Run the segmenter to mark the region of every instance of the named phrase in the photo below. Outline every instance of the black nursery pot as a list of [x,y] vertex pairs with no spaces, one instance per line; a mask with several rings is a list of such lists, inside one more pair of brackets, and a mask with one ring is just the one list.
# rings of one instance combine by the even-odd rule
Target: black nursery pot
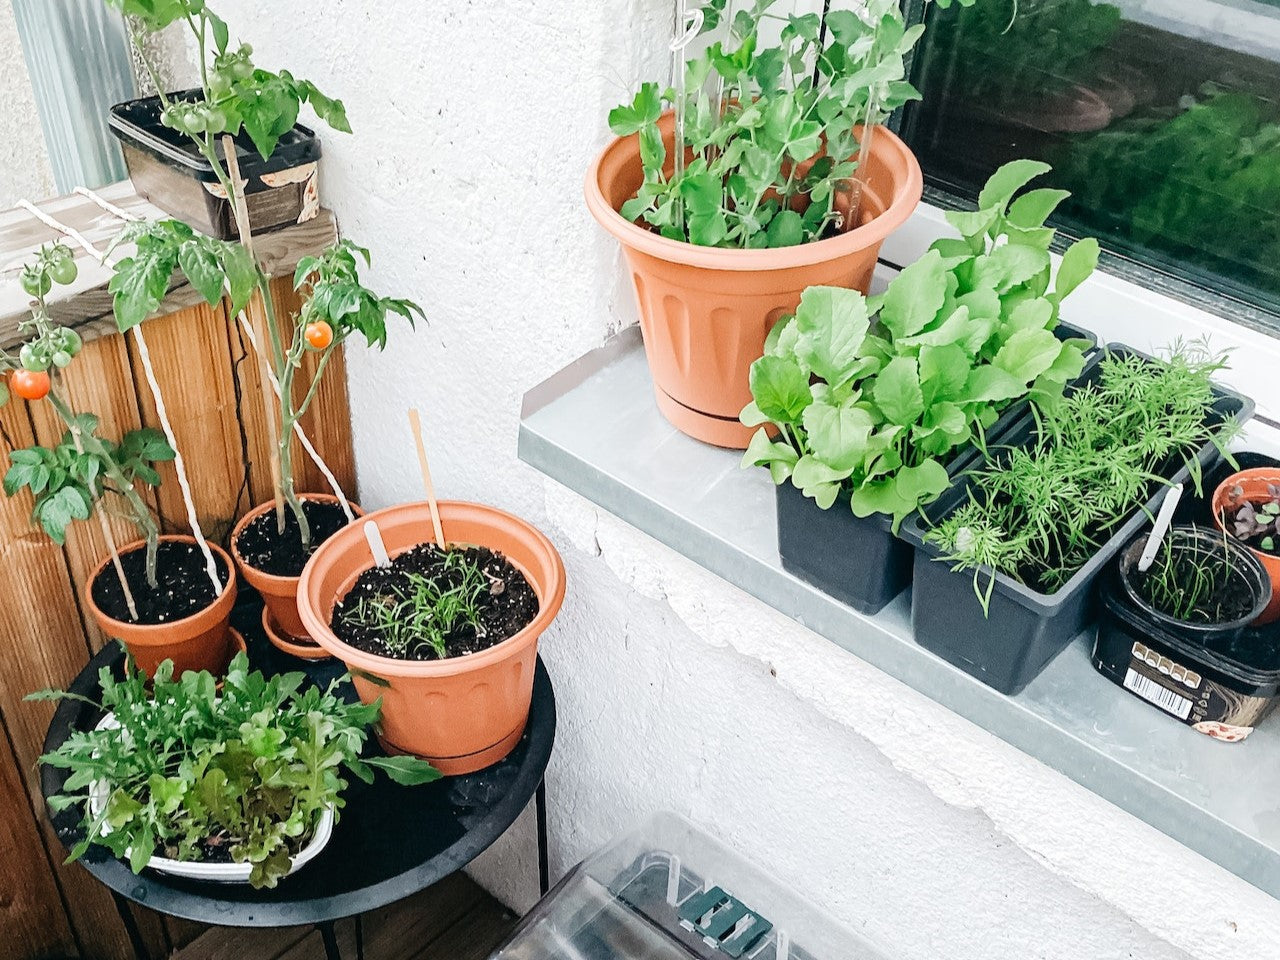
[[[130,178],[138,194],[166,212],[205,233],[228,241],[239,235],[231,205],[222,192],[212,167],[187,137],[160,123],[162,107],[158,96],[124,102],[111,108],[109,126],[121,143]],[[236,154],[242,178],[246,180],[246,200],[251,228],[256,234],[314,218],[319,210],[317,173],[321,149],[316,133],[298,124],[282,138],[268,162],[263,160],[243,131],[236,139]],[[198,89],[169,94],[173,100],[198,100],[202,95]]]
[[[1280,703],[1280,625],[1250,629],[1246,621],[1209,627],[1181,624],[1154,613],[1125,586],[1125,575],[1136,562],[1146,541],[1144,536],[1128,547],[1100,585],[1100,618],[1092,659],[1094,667],[1105,677],[1156,708],[1212,738],[1239,743]],[[1264,606],[1270,596],[1270,587],[1260,563],[1247,551],[1241,551],[1256,569],[1241,565],[1256,577]]]
[[[1107,564],[1146,523],[1166,491],[1163,485],[1154,486],[1149,496],[1083,566],[1054,594],[1046,594],[984,566],[977,571],[978,588],[985,590],[994,575],[988,614],[984,612],[975,590],[973,570],[953,572],[938,547],[923,540],[933,521],[937,523],[968,500],[971,480],[964,477],[923,514],[919,513],[903,523],[902,535],[915,546],[912,624],[917,643],[1002,693],[1016,696],[1094,619],[1096,609],[1094,583]],[[1252,414],[1253,401],[1215,385],[1214,418],[1223,421],[1233,417],[1243,423]],[[1023,447],[1032,442],[1036,425],[1028,415],[1000,442],[1003,447]],[[1212,443],[1204,444],[1195,457],[1204,472],[1220,457]],[[1165,477],[1172,483],[1187,482],[1192,472],[1184,463]],[[1144,354],[1114,343],[1107,348],[1114,354]],[[1087,384],[1101,369],[1095,365],[1078,382]]]
[[853,514],[846,499],[841,498],[829,509],[823,510],[789,481],[776,487],[779,554],[784,569],[865,615],[877,613],[910,584],[913,548],[892,533],[892,518],[882,514],[860,519]]

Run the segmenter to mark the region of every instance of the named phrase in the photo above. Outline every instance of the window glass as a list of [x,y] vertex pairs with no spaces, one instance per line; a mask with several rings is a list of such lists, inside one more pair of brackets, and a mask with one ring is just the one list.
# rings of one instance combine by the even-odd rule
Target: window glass
[[981,0],[974,6],[932,11],[929,29],[916,63],[915,80],[925,99],[909,110],[903,127],[932,184],[969,198],[999,164],[1018,157],[1038,157],[1055,168],[1039,184],[1072,191],[1056,220],[1068,233],[1097,235],[1110,250],[1218,292],[1280,314],[1280,0]]

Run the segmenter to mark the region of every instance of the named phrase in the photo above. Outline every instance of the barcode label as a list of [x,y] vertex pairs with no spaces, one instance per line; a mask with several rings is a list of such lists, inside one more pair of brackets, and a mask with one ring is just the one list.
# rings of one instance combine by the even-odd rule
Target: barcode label
[[1167,688],[1139,673],[1131,667],[1127,670],[1124,686],[1144,699],[1185,721],[1189,715],[1193,701]]

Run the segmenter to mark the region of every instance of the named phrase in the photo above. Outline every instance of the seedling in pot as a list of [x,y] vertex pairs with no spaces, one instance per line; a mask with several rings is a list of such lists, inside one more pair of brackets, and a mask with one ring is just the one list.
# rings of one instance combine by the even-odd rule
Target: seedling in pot
[[8,400],[9,392],[30,402],[47,401],[68,429],[58,444],[51,448],[38,445],[12,451],[2,487],[9,497],[27,489],[34,498],[33,520],[58,544],[64,544],[68,526],[96,514],[132,618],[137,622],[139,614],[106,517],[107,512],[126,516],[146,542],[144,568],[146,583],[153,591],[157,588],[157,559],[160,529],[141,491],[161,483],[154,464],[173,460],[176,454],[159,431],[147,428],[126,433],[119,442],[98,436],[99,420],[93,413],[75,413],[58,388],[62,371],[71,365],[81,349],[81,339],[74,330],[56,325],[49,317],[46,300],[54,285],[73,283],[78,272],[71,251],[63,245],[44,246],[36,260],[24,268],[20,277],[23,288],[33,299],[31,314],[18,328],[28,338],[16,357],[0,349],[0,371],[9,371],[10,391],[0,389],[0,404]]
[[1228,491],[1229,505],[1222,510],[1223,526],[1238,539],[1255,549],[1274,555],[1280,555],[1280,479],[1275,483],[1267,483],[1265,500],[1243,500],[1244,488],[1237,484]]
[[[264,363],[263,393],[268,415],[276,536],[282,540],[286,531],[286,510],[293,517],[303,561],[313,548],[312,523],[295,488],[292,459],[293,428],[312,404],[328,361],[350,336],[359,333],[373,349],[386,347],[388,313],[412,320],[423,313],[412,301],[378,296],[360,282],[359,260],[370,266],[370,253],[345,238],[319,256],[303,258],[295,272],[295,288],[302,293],[303,307],[294,317],[280,317],[270,290],[270,277],[255,256],[233,138],[243,134],[265,160],[271,156],[282,137],[292,129],[304,102],[335,130],[350,132],[343,104],[285,70],[270,72],[254,64],[250,45],[231,46],[229,26],[202,0],[175,0],[160,5],[147,0],[108,0],[109,4],[136,18],[143,30],[154,33],[176,22],[184,22],[193,34],[199,58],[201,97],[194,102],[172,100],[159,85],[164,124],[189,137],[211,168],[233,206],[240,235],[239,245],[196,234],[190,227],[172,219],[128,227],[121,239],[137,242],[138,254],[118,263],[111,284],[117,322],[122,331],[142,321],[160,305],[175,267],[212,306],[228,293],[233,314],[247,308],[248,318],[240,317]],[[303,358],[310,350],[319,356],[309,382],[295,390]],[[153,75],[144,36],[134,32],[134,47]]]
[[[309,841],[327,810],[340,817],[347,773],[371,783],[377,768],[404,786],[431,782],[441,775],[429,763],[410,757],[361,757],[369,730],[380,720],[380,703],[350,703],[338,689],[343,677],[322,689],[298,673],[271,676],[250,670],[243,652],[234,658],[220,689],[210,672],[189,672],[175,679],[171,661],[164,661],[150,681],[127,660],[123,679],[102,671],[100,702],[87,701],[114,718],[114,723],[72,735],[59,749],[40,758],[45,765],[71,771],[60,792],[48,800],[54,811],[83,806],[82,837],[68,859],[79,859],[94,845],[104,846],[138,873],[157,857],[187,862],[239,863],[252,865],[249,881],[254,887],[273,887],[291,870],[291,860]],[[27,697],[31,700],[83,699],[73,694],[46,690]]]
[[1187,624],[1219,625],[1238,621],[1253,612],[1258,600],[1255,584],[1251,584],[1243,572],[1226,534],[1200,536],[1198,529],[1174,528],[1158,551],[1154,564],[1146,571],[1133,570],[1128,576],[1129,587],[1152,609],[1168,618]]
[[1066,383],[1082,372],[1084,343],[1055,336],[1062,301],[1091,274],[1097,262],[1098,244],[1084,239],[1068,249],[1055,276],[1047,249],[1055,234],[1042,223],[1066,194],[1051,190],[1033,190],[1013,199],[1028,182],[1049,169],[1043,164],[1020,160],[997,170],[980,195],[981,210],[947,214],[962,237],[938,241],[920,260],[903,270],[882,295],[867,298],[857,291],[823,287],[808,288],[794,316],[780,321],[769,334],[765,355],[751,366],[750,385],[754,400],[740,414],[746,426],[768,425],[755,432],[742,466],[767,466],[776,484],[789,480],[826,510],[843,494],[857,517],[888,514],[896,527],[921,505],[932,502],[950,485],[946,464],[964,446],[984,443],[985,432],[1010,405],[1027,396],[1050,408],[1061,399]]
[[[924,31],[924,26],[906,27],[899,0],[866,0],[858,9],[796,15],[779,13],[779,0],[755,0],[734,12],[731,0],[710,0],[701,6],[701,32],[709,33],[724,25],[727,35],[687,62],[673,90],[644,82],[632,102],[618,107],[609,114],[610,129],[618,136],[638,134],[645,181],[620,211],[627,220],[640,220],[665,237],[703,246],[743,248],[783,247],[821,240],[842,229],[851,211],[838,200],[858,173],[859,140],[854,128],[862,125],[866,138],[901,105],[920,96],[906,80],[905,61]],[[676,111],[680,136],[670,174],[659,121],[667,107]],[[762,45],[774,23],[782,24],[777,45]],[[953,0],[934,0],[941,7],[950,7]],[[964,7],[976,0],[957,0]]]

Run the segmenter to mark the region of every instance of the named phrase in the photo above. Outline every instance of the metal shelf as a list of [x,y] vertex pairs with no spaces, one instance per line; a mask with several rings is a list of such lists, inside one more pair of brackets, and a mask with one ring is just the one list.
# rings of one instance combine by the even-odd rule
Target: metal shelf
[[738,454],[699,443],[675,431],[657,411],[638,329],[631,327],[527,393],[519,439],[519,457],[542,472],[883,671],[1065,775],[1270,894],[1280,898],[1280,820],[1274,798],[1280,794],[1280,721],[1265,722],[1243,745],[1220,744],[1183,726],[1106,681],[1090,666],[1091,636],[1082,635],[1018,697],[1004,697],[916,645],[910,631],[910,593],[902,595],[876,617],[864,617],[782,570],[778,556],[772,486],[763,471],[740,471]]

